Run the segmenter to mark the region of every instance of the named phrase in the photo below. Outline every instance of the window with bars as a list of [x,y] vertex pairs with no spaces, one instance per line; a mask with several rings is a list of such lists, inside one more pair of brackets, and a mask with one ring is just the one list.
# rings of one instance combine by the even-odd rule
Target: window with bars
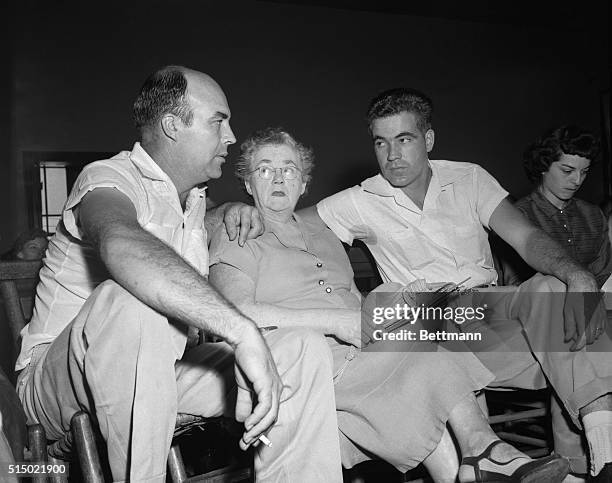
[[41,203],[41,225],[43,230],[50,234],[55,233],[57,225],[61,217],[62,209],[66,200],[68,195],[66,170],[68,166],[67,162],[47,161],[43,161],[39,163],[39,170],[41,191],[40,195]]
[[85,165],[93,161],[112,157],[116,153],[102,152],[46,152],[28,151],[23,153],[25,183],[28,200],[28,206],[29,226],[38,226],[50,234],[55,233],[67,197],[78,175]]

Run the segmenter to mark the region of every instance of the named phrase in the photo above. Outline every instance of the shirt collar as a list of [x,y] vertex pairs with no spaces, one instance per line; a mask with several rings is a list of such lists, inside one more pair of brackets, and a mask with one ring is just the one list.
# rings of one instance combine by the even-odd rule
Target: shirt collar
[[575,203],[575,199],[571,198],[563,209],[562,211],[554,205],[537,189],[529,195],[536,205],[540,207],[546,215],[551,216],[555,215],[563,211],[572,209]]
[[170,182],[170,180],[166,173],[162,170],[141,145],[139,142],[136,142],[130,154],[130,158],[132,162],[137,168],[143,176],[154,180]]
[[[298,248],[308,250],[311,244],[311,239],[315,238],[318,234],[327,229],[327,227],[322,224],[310,223],[298,215],[294,211],[293,216],[297,224],[299,230],[303,236],[303,242],[305,243],[305,247],[300,247]],[[288,237],[285,229],[286,223],[266,221],[265,224],[265,231],[274,235],[283,246],[290,247],[295,247],[295,241]]]
[[361,187],[366,191],[380,196],[394,196],[396,188],[390,185],[390,184],[380,173],[372,177],[365,180],[361,183]]
[[436,160],[431,160],[430,165],[433,174],[432,179],[435,177],[441,189],[454,183],[463,178],[467,175],[465,169],[461,168],[455,168],[452,162],[446,161],[445,164],[444,169],[440,169],[440,162]]
[[[430,160],[429,165],[432,171],[432,175],[428,191],[436,187],[441,189],[455,182],[464,176],[466,172],[448,168],[441,171],[436,160]],[[401,189],[393,187],[380,173],[375,176],[365,180],[360,184],[365,191],[381,196],[397,196]]]
[[[130,154],[130,159],[143,176],[152,180],[164,182],[176,190],[176,188],[168,176],[145,150],[138,141],[137,143],[136,141]],[[201,185],[194,188],[189,192],[188,199],[196,196],[200,197],[204,195],[207,188],[207,185]]]

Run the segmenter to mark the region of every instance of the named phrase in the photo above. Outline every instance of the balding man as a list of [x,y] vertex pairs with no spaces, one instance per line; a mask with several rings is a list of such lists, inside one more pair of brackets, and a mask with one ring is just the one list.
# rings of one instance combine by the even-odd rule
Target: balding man
[[[204,416],[233,415],[246,426],[240,444],[244,450],[266,432],[273,446],[257,446],[255,466],[258,481],[291,482],[342,481],[332,382],[331,357],[323,337],[309,332],[274,330],[262,337],[256,325],[217,293],[207,282],[208,264],[206,225],[217,225],[223,217],[246,219],[257,226],[250,207],[222,206],[206,214],[205,182],[220,177],[228,147],[236,141],[229,124],[230,110],[222,89],[210,76],[181,67],[168,66],[149,76],[134,103],[134,117],[142,138],[131,150],[86,166],[73,187],[41,271],[33,318],[23,332],[22,350],[15,369],[20,370],[17,389],[30,422],[41,422],[50,438],[59,438],[68,429],[72,414],[84,407],[95,417],[107,445],[113,480],[165,481],[166,463],[177,411]],[[225,340],[221,343],[200,345],[184,354],[188,327],[200,328]]]

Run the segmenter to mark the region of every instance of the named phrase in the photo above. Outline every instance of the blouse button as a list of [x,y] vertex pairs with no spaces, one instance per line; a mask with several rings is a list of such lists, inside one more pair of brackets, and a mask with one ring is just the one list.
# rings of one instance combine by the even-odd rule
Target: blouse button
[[322,263],[318,262],[316,265],[316,267],[321,268],[322,267]]
[[567,240],[569,244],[570,243],[573,241],[570,239]]
[[329,287],[328,287],[324,290],[328,293],[331,293],[332,289]]
[[318,283],[319,285],[323,285],[324,284],[324,280],[319,280]]

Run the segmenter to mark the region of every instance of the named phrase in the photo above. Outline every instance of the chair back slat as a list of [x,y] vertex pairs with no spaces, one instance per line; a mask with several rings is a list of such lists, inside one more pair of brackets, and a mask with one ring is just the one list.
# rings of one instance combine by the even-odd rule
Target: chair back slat
[[28,321],[31,315],[32,302],[39,271],[42,265],[42,261],[2,261],[0,264],[0,292],[4,305],[10,331],[14,344],[19,344],[19,336],[21,331]]
[[37,279],[42,263],[40,260],[30,261],[0,261],[0,280],[10,280],[33,279]]

